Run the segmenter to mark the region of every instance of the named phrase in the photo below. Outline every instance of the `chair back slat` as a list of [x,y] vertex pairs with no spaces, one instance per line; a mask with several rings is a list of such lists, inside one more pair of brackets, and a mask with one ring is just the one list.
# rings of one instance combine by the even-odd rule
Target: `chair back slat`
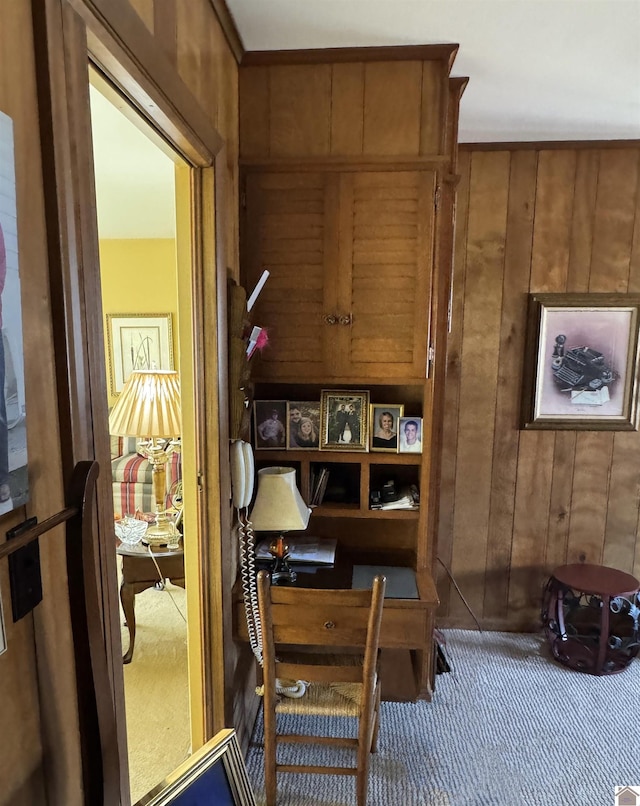
[[[378,646],[386,579],[377,575],[370,590],[327,590],[271,586],[268,571],[258,573],[258,598],[263,640],[265,783],[267,806],[276,806],[276,772],[322,772],[328,774],[355,774],[358,805],[365,806],[366,799],[369,752],[375,749],[380,697],[380,682],[377,672]],[[354,717],[358,719],[358,739],[288,733],[280,737],[280,741],[311,742],[318,741],[344,747],[346,742],[357,750],[357,765],[351,768],[342,766],[315,767],[302,764],[291,765],[278,763],[275,749],[279,740],[276,724],[276,713],[312,714],[329,716]],[[299,680],[310,683],[301,697],[278,696],[295,682],[297,693]]]

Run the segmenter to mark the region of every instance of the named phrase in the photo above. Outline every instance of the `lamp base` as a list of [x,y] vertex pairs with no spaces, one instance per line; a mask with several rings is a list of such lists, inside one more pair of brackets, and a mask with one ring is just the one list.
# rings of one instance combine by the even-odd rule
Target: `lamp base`
[[169,546],[174,545],[180,540],[180,534],[173,523],[165,515],[156,517],[156,523],[150,523],[143,537],[142,543],[152,546]]
[[295,585],[297,577],[296,571],[292,570],[286,560],[282,558],[276,558],[273,567],[270,571],[271,580],[271,584],[275,586],[284,586]]

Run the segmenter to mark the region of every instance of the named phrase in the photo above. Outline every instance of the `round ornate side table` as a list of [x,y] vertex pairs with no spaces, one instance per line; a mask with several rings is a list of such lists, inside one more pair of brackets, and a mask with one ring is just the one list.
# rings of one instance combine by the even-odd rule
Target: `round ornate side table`
[[639,623],[640,619],[640,582],[631,575],[609,567],[587,564],[572,564],[556,568],[547,583],[543,597],[542,612],[543,628],[553,656],[559,662],[575,670],[597,675],[613,674],[624,670],[640,649]]

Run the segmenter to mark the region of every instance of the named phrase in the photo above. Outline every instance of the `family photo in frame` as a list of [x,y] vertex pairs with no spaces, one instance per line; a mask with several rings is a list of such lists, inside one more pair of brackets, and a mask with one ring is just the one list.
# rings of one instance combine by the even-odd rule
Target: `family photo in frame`
[[256,449],[269,449],[276,450],[286,448],[287,401],[254,401],[254,423],[255,445]]
[[523,385],[523,427],[551,429],[632,430],[637,429],[638,341],[640,295],[620,294],[559,294],[531,295]]
[[321,418],[322,416],[320,450],[343,450],[368,452],[369,448],[368,430],[369,408],[369,391],[337,390],[322,390],[321,395]]
[[289,401],[287,405],[287,447],[292,450],[317,449],[319,445],[320,427],[320,402],[307,402]]
[[398,429],[399,435],[399,443],[398,452],[402,454],[407,453],[422,453],[422,428],[423,422],[422,418],[410,417],[400,417]]
[[370,420],[371,424],[370,432],[371,436],[370,449],[373,453],[374,451],[398,453],[398,427],[400,418],[404,412],[404,406],[400,404],[391,405],[385,404],[371,404]]

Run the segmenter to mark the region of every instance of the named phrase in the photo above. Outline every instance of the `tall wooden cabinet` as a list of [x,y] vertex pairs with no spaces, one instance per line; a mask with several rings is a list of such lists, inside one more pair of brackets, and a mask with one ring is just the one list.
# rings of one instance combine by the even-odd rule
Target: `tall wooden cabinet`
[[[423,454],[404,454],[316,451],[256,451],[257,466],[280,464],[295,467],[303,494],[308,494],[315,469],[328,465],[347,491],[342,499],[328,501],[314,511],[309,528],[314,534],[337,537],[340,547],[362,562],[411,567],[416,571],[419,597],[386,601],[387,634],[411,638],[413,661],[390,687],[397,692],[404,686],[409,696],[430,696],[433,679],[432,637],[437,599],[432,577],[440,447],[440,429],[452,247],[458,103],[466,82],[449,77],[457,45],[247,54],[240,70],[241,222],[240,253],[243,284],[251,290],[266,267],[271,274],[252,313],[253,322],[268,329],[270,345],[253,361],[254,399],[319,400],[321,389],[368,389],[372,404],[403,404],[406,416],[423,417]],[[368,494],[391,476],[399,485],[416,484],[422,493],[420,511],[371,511]]]

